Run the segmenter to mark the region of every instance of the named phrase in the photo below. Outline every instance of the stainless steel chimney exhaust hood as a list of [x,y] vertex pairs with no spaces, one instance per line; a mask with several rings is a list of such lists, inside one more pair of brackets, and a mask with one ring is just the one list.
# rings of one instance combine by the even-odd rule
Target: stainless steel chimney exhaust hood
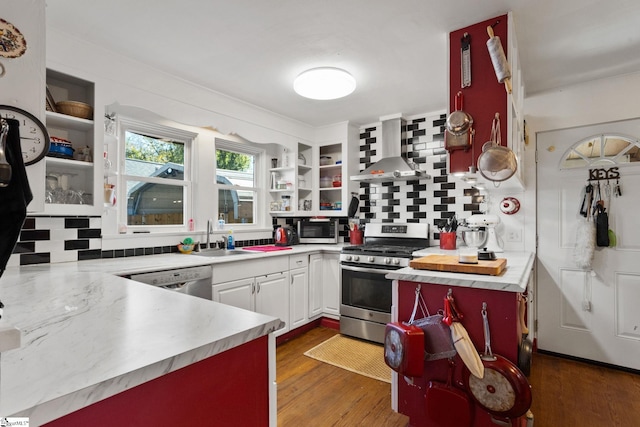
[[399,115],[386,116],[380,118],[382,131],[381,140],[379,143],[379,149],[382,159],[367,168],[358,174],[350,177],[351,181],[380,182],[386,182],[399,180],[420,179],[431,178],[426,172],[419,169],[416,164],[408,162],[406,158],[406,150],[407,146],[406,135],[406,121]]

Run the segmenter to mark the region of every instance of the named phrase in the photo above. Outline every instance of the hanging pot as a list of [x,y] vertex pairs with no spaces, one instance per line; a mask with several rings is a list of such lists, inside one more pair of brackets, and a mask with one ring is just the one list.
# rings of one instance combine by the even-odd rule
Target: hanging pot
[[482,152],[479,157],[477,162],[478,170],[484,178],[490,181],[497,182],[502,182],[512,177],[517,170],[517,160],[515,155],[512,150],[501,145],[500,124],[499,115],[497,112],[492,122],[491,140],[485,143],[482,148]]
[[448,117],[446,121],[446,128],[452,135],[459,136],[468,132],[473,123],[473,118],[467,113],[462,110],[463,106],[463,95],[460,90],[456,95],[454,103],[455,103],[455,110]]
[[532,401],[531,387],[526,377],[515,364],[503,357],[492,353],[490,345],[490,334],[486,306],[483,302],[482,312],[485,340],[485,351],[481,358],[484,368],[484,375],[481,379],[472,375],[467,369],[464,373],[463,379],[465,386],[477,404],[490,414],[502,418],[516,419],[528,412]]

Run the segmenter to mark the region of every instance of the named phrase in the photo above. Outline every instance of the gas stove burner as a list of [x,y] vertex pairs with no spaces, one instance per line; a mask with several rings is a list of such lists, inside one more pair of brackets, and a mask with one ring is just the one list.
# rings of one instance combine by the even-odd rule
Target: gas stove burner
[[416,250],[415,248],[409,248],[404,246],[382,245],[367,245],[363,245],[344,247],[342,251],[344,253],[358,253],[362,254],[383,255],[395,256],[399,257],[406,256],[411,256],[412,252]]
[[393,257],[410,257],[413,252],[417,250],[423,249],[429,246],[429,225],[421,223],[395,223],[391,224],[385,223],[369,223],[365,225],[364,242],[362,245],[344,247],[341,253],[354,253],[374,255],[383,255]]

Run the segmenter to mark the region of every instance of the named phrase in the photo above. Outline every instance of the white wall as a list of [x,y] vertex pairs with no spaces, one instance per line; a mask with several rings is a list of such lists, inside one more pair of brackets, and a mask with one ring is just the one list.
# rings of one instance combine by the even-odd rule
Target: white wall
[[[175,124],[180,123],[190,131],[199,133],[196,160],[210,159],[214,141],[217,136],[232,141],[238,140],[237,135],[247,140],[265,144],[265,149],[276,143],[295,150],[298,142],[309,143],[315,139],[316,130],[310,126],[204,88],[143,64],[131,58],[127,58],[49,27],[47,31],[46,67],[93,82],[96,86],[96,104],[95,113],[97,120],[103,114],[105,106],[116,104],[127,107],[134,107],[148,111]],[[193,215],[198,230],[204,230],[207,218],[216,216],[213,212],[215,197],[198,197],[199,203],[195,204]],[[212,165],[197,163],[194,167],[199,178],[193,188],[198,195],[208,194],[208,182],[214,182]],[[116,234],[116,224],[114,218],[105,218],[104,228],[114,240],[103,245],[103,249],[115,248],[124,244]],[[251,238],[267,238],[271,236],[270,225],[261,232],[251,231]],[[125,243],[132,245],[143,244],[126,238]],[[270,218],[264,217],[265,224],[270,224]],[[218,130],[213,132],[202,127]],[[149,241],[150,246],[158,243]],[[135,238],[139,241],[146,238]]]
[[102,102],[106,105],[117,103],[143,108],[174,121],[188,125],[213,127],[223,134],[236,133],[249,140],[262,143],[275,143],[294,146],[299,140],[312,140],[314,129],[308,125],[295,121],[186,81],[126,57],[70,36],[54,29],[47,29],[46,67],[80,76],[96,83],[96,90],[100,93]]
[[640,103],[638,99],[638,92],[640,88],[640,73],[635,73],[614,78],[604,79],[567,87],[527,97],[525,101],[525,116],[532,137],[537,132],[608,122],[640,117]]

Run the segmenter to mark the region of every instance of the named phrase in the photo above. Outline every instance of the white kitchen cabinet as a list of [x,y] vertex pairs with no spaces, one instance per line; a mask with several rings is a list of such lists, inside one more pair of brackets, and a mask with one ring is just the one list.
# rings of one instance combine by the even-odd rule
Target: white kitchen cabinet
[[256,277],[255,308],[256,312],[276,317],[285,323],[285,326],[277,331],[275,335],[278,336],[290,330],[289,311],[289,271]]
[[307,253],[288,256],[280,256],[217,264],[213,268],[212,293],[214,301],[280,318],[285,323],[285,327],[277,331],[275,335],[279,336],[323,315],[339,320],[341,277],[338,253]]
[[93,117],[86,119],[51,111],[46,111],[46,124],[50,137],[63,139],[71,143],[74,155],[66,156],[54,153],[48,154],[45,158],[46,181],[44,213],[52,215],[93,215],[101,213],[103,205],[103,195],[101,175],[102,171],[102,144],[103,128],[101,118],[97,127],[94,117],[101,117],[103,108],[96,108],[95,95],[95,86],[92,82],[54,70],[48,69],[46,73],[47,87],[55,102],[66,101],[80,101],[93,107]]
[[308,254],[290,255],[290,268],[289,275],[290,279],[289,310],[290,329],[294,329],[307,323],[309,318],[307,301],[309,292],[309,272],[308,270],[309,258]]
[[212,289],[212,297],[214,301],[277,317],[286,325],[276,332],[276,336],[282,335],[289,330],[289,256],[281,256],[254,260],[232,262],[215,265],[213,269]]
[[221,303],[248,310],[255,311],[255,278],[250,277],[213,286],[213,300]]
[[339,318],[340,297],[341,287],[341,274],[339,260],[339,254],[325,253],[323,256],[322,271],[323,293],[323,312],[324,314],[337,319]]
[[321,315],[323,311],[323,255],[319,253],[309,255],[309,265],[308,269],[309,273],[308,308],[308,314],[310,320]]

